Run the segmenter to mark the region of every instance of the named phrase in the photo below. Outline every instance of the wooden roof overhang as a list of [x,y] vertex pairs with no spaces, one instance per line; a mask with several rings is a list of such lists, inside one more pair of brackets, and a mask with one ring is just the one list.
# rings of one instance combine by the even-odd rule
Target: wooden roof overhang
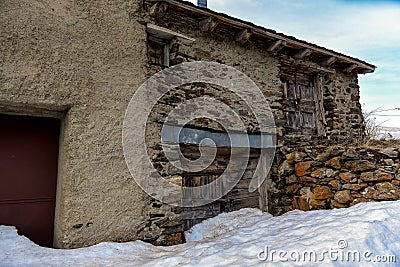
[[345,73],[352,73],[364,74],[374,72],[377,67],[359,59],[345,55],[323,47],[271,30],[246,21],[231,17],[225,14],[216,12],[206,8],[201,8],[189,2],[174,0],[145,0],[149,7],[150,15],[157,17],[162,17],[168,12],[174,12],[180,15],[189,17],[198,21],[199,29],[204,32],[212,32],[218,29],[232,32],[235,37],[235,41],[242,43],[254,41],[262,43],[266,50],[276,55],[284,63],[309,67],[308,68],[331,73],[337,69]]

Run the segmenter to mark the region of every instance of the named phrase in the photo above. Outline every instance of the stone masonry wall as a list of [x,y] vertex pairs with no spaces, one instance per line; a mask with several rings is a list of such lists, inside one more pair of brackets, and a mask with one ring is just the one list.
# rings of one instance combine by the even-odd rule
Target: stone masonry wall
[[285,150],[281,149],[277,156],[280,162],[279,166],[272,175],[271,201],[270,212],[276,216],[292,210],[297,209],[306,211],[316,209],[344,208],[352,206],[362,202],[400,200],[400,157],[398,149],[392,148],[383,149],[365,148],[346,148],[339,146],[318,146],[314,147],[300,147]]
[[[211,33],[204,33],[199,30],[197,20],[169,12],[162,18],[156,18],[145,14],[145,21],[174,31],[195,39],[195,41],[190,41],[179,38],[171,39],[170,48],[170,65],[194,61],[213,61],[231,66],[241,71],[251,78],[261,90],[267,99],[272,110],[277,128],[278,145],[284,147],[302,146],[338,143],[351,143],[357,141],[362,131],[362,125],[363,119],[359,102],[359,90],[357,74],[345,74],[339,71],[327,74],[319,73],[311,69],[301,69],[312,76],[321,75],[326,136],[313,136],[289,135],[286,131],[287,122],[285,104],[286,99],[281,78],[281,62],[279,58],[265,50],[264,44],[253,42],[243,44],[234,41],[234,33],[218,29]],[[221,88],[196,84],[191,86],[184,86],[169,93],[158,103],[148,121],[147,130],[153,138],[148,138],[148,148],[153,157],[153,163],[164,177],[177,181],[182,181],[182,174],[173,169],[165,160],[159,143],[161,127],[166,115],[176,106],[186,100],[196,97],[207,95],[219,99],[241,114],[247,128],[251,132],[257,132],[253,118],[246,108],[235,95]],[[144,213],[150,216],[149,222],[142,231],[141,239],[157,244],[174,244],[183,242],[182,237],[182,209],[177,209],[156,201],[152,200],[152,204],[148,205]],[[220,130],[217,125],[205,120],[196,122],[195,126],[212,130]],[[147,63],[147,78],[164,68]],[[270,204],[279,214],[281,210],[289,210],[280,200],[275,206],[270,199]],[[275,188],[280,193],[286,190],[286,185],[278,184],[283,186]],[[292,67],[297,71],[298,67]]]

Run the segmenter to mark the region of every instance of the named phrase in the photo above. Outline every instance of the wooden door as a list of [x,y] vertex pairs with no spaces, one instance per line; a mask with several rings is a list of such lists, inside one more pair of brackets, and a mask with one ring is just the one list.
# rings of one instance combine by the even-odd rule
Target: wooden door
[[55,210],[56,188],[59,144],[60,124],[59,119],[22,116],[0,115],[0,224],[16,226],[19,234],[24,235],[39,245],[49,247],[53,246],[54,214]]

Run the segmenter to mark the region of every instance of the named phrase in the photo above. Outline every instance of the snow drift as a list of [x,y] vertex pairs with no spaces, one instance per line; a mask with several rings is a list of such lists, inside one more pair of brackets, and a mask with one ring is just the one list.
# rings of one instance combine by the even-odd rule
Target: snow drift
[[363,203],[347,209],[328,210],[304,212],[294,211],[279,217],[274,217],[255,209],[247,209],[220,215],[194,227],[185,234],[188,243],[171,247],[156,247],[140,241],[125,243],[102,243],[91,247],[72,250],[64,250],[43,248],[32,243],[26,237],[18,236],[15,227],[0,226],[0,266],[163,266],[277,266],[291,266],[295,265],[314,266],[320,265],[329,266],[396,266],[395,260],[400,261],[400,202],[381,202],[379,203]]

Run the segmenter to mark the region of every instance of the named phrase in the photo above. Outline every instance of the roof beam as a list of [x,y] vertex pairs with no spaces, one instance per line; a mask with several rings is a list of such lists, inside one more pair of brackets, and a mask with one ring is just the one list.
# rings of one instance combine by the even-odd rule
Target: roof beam
[[349,73],[353,71],[354,69],[358,67],[358,64],[351,64],[346,67],[342,68],[342,71],[345,73]]
[[288,45],[312,49],[314,52],[319,53],[327,57],[332,56],[337,57],[340,62],[353,63],[357,63],[360,70],[361,69],[366,69],[374,72],[376,67],[375,66],[361,61],[361,60],[353,58],[325,48],[312,44],[310,44],[304,41],[300,40],[271,31],[259,26],[252,25],[248,23],[236,20],[234,18],[223,16],[214,12],[209,10],[203,9],[181,2],[174,0],[146,0],[153,3],[162,2],[177,8],[176,10],[182,9],[203,15],[205,17],[213,17],[217,19],[221,24],[228,25],[232,25],[236,28],[246,28],[253,32],[270,39],[281,40],[286,41]]
[[337,61],[338,58],[333,56],[329,57],[327,57],[320,60],[318,62],[319,65],[324,67],[328,67],[330,66]]
[[150,15],[156,17],[161,18],[165,16],[168,8],[168,5],[166,3],[160,2],[156,2],[158,3],[153,4],[150,9]]
[[199,22],[199,27],[202,32],[212,32],[215,30],[219,23],[218,19],[217,19],[213,17],[209,17],[204,19],[200,21]]
[[359,70],[358,73],[360,74],[364,74],[373,73],[373,71],[369,69],[361,69],[363,70]]
[[252,34],[248,29],[244,29],[244,30],[239,31],[241,32],[236,33],[235,37],[235,41],[242,43],[243,43],[247,42],[250,38]]
[[286,41],[282,40],[275,40],[277,41],[272,41],[267,44],[267,51],[274,53],[276,53],[283,49],[287,43]]
[[293,54],[293,58],[297,59],[299,60],[311,55],[313,52],[313,50],[308,48],[304,48],[299,50]]

